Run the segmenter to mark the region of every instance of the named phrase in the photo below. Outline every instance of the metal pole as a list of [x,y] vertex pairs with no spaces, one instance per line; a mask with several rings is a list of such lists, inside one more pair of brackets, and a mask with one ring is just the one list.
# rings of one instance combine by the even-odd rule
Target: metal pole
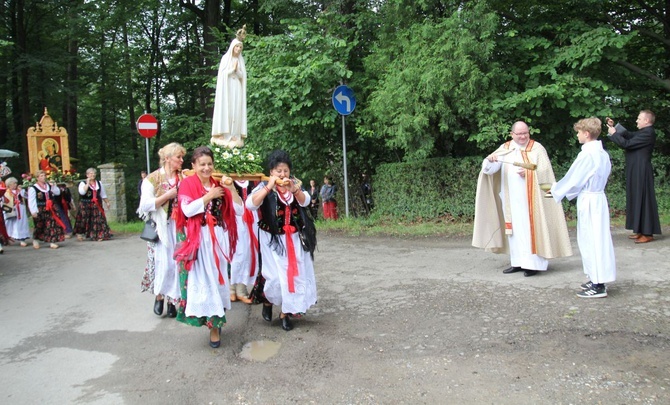
[[346,139],[345,119],[345,115],[342,115],[342,132],[343,154],[344,181],[345,201],[345,207],[346,217],[349,218],[349,207],[348,186],[347,163]]
[[149,146],[149,139],[147,138],[145,138],[146,144],[146,151],[147,169],[147,176],[150,172],[151,174],[150,165]]

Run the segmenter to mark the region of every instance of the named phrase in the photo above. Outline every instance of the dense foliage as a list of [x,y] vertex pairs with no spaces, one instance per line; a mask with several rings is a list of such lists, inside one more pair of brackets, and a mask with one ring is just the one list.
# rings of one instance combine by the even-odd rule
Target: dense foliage
[[[481,158],[468,157],[464,158],[435,158],[409,162],[384,164],[379,166],[374,185],[375,215],[386,217],[395,217],[411,221],[441,220],[446,221],[471,221],[474,217],[474,204],[477,181],[482,162]],[[606,190],[612,216],[624,214],[626,204],[625,191],[624,157],[621,150],[609,142],[613,168]],[[656,186],[659,211],[670,212],[670,185],[667,178],[660,170],[656,170]],[[576,219],[576,199],[571,202],[563,200],[564,210],[568,218]],[[560,164],[553,164],[555,174],[559,180],[569,169],[571,162]],[[653,163],[656,168],[668,165],[661,156],[654,156]]]
[[[343,184],[342,124],[346,126],[348,177],[354,191],[363,173],[371,174],[377,183],[384,180],[390,163],[412,163],[429,166],[437,159],[467,157],[463,162],[476,161],[506,138],[513,120],[529,121],[533,135],[548,148],[558,168],[568,164],[574,156],[572,123],[585,116],[613,117],[632,130],[639,109],[652,109],[657,115],[658,140],[655,161],[659,184],[667,184],[670,173],[669,109],[670,95],[670,4],[662,0],[476,0],[470,1],[416,0],[113,0],[7,0],[0,3],[0,99],[0,148],[18,150],[22,158],[9,161],[16,173],[27,168],[26,130],[40,119],[44,108],[70,135],[70,151],[78,170],[108,162],[126,163],[129,189],[145,165],[145,142],[135,131],[136,118],[146,110],[160,118],[161,133],[149,142],[151,166],[156,167],[158,148],[171,141],[182,142],[188,149],[208,143],[217,65],[235,30],[245,24],[249,33],[244,51],[249,80],[247,88],[249,138],[262,157],[276,147],[290,151],[298,177],[320,179],[327,173]],[[332,90],[343,82],[356,91],[357,110],[343,121],[331,107]],[[432,215],[468,216],[467,211],[445,202]],[[617,153],[613,153],[615,173],[622,171]],[[417,183],[437,183],[441,180],[419,177]]]

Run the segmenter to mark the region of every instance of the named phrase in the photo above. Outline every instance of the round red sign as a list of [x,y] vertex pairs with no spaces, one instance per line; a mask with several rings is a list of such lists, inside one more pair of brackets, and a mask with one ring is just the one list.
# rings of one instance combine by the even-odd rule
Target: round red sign
[[136,126],[139,134],[143,137],[147,138],[151,138],[155,136],[158,132],[158,121],[153,115],[149,114],[143,114],[138,118]]

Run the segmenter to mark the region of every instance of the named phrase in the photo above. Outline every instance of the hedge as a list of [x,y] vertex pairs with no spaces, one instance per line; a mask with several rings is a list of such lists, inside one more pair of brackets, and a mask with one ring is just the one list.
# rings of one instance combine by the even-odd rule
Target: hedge
[[[464,221],[471,221],[474,217],[474,206],[477,180],[482,162],[482,157],[467,157],[465,158],[434,158],[416,162],[388,163],[379,166],[373,178],[375,209],[375,215],[395,217],[411,221],[421,221],[442,219]],[[606,190],[612,215],[625,214],[625,161],[623,150],[610,150],[612,162],[612,172]],[[670,157],[655,155],[653,159],[656,175],[656,194],[660,213],[670,212],[670,187],[668,179],[668,168],[670,168]],[[567,171],[572,161],[552,164],[558,181]],[[576,214],[574,202],[563,201],[567,217],[574,218]]]

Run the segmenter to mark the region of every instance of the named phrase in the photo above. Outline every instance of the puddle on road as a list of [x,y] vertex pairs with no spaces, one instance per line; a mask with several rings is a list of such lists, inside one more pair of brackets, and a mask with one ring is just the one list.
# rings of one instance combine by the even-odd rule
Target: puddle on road
[[267,340],[263,340],[259,341],[255,341],[245,344],[242,349],[240,356],[244,359],[252,361],[264,362],[278,353],[281,344],[279,343]]

